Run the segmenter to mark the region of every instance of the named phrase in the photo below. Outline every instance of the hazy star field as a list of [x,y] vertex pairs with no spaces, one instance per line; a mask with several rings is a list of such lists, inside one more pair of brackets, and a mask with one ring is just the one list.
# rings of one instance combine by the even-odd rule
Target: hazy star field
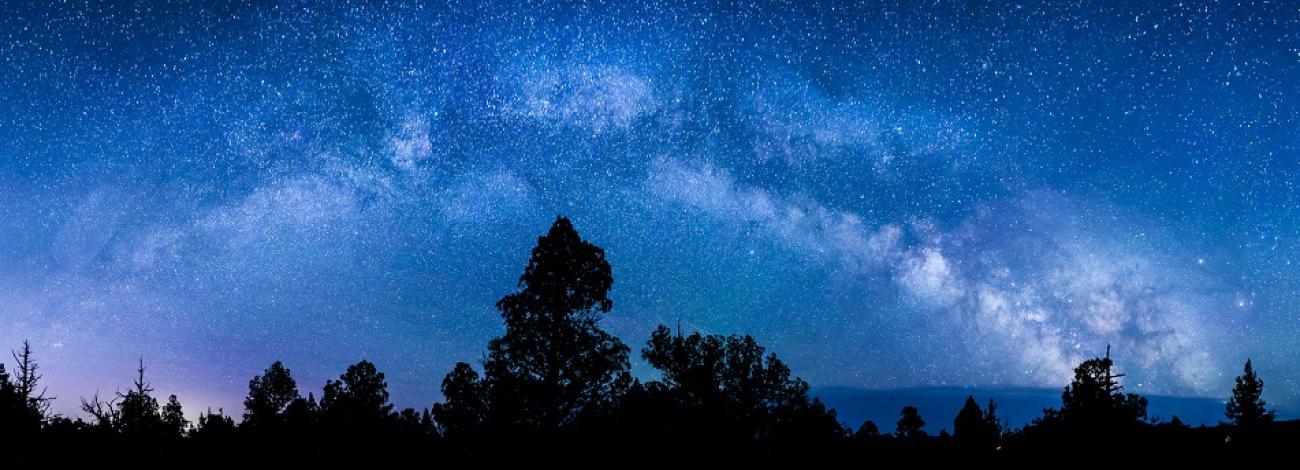
[[[493,303],[513,289],[531,248],[559,213],[570,217],[583,237],[604,248],[614,271],[613,309],[600,324],[638,352],[658,323],[711,333],[751,333],[815,386],[886,388],[928,385],[1061,387],[1075,364],[1111,347],[1130,391],[1224,398],[1248,356],[1268,383],[1264,398],[1282,407],[1300,407],[1300,6],[1291,2],[1106,2],[1083,7],[1032,2],[789,2],[753,4],[666,1],[566,3],[198,2],[151,6],[41,2],[8,6],[0,19],[0,351],[32,340],[56,411],[76,415],[77,398],[128,386],[140,357],[158,394],[178,394],[189,412],[220,408],[238,414],[250,378],[278,359],[291,368],[305,395],[362,358],[384,370],[397,405],[425,407],[439,399],[438,383],[456,361],[480,361],[486,341],[504,331]],[[653,372],[636,358],[635,373]]]

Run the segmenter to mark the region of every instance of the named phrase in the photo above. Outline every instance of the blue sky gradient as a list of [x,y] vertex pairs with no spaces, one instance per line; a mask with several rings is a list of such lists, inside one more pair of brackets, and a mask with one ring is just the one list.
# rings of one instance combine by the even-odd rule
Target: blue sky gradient
[[128,5],[19,4],[0,23],[0,346],[32,340],[58,411],[72,413],[79,397],[125,387],[140,356],[158,393],[179,395],[186,408],[239,410],[249,377],[281,359],[309,391],[364,357],[386,372],[398,405],[424,407],[438,399],[437,384],[455,362],[480,360],[487,340],[502,331],[492,304],[513,287],[531,246],[558,213],[570,216],[583,236],[606,249],[615,274],[614,309],[601,324],[638,350],[660,322],[709,333],[751,333],[815,385],[881,388],[924,386],[1063,386],[1074,364],[1111,346],[1129,390],[1161,395],[1223,397],[1248,356],[1266,381],[1265,400],[1300,406],[1299,244],[1300,6],[1284,2],[1103,2],[1086,6],[1008,2],[719,3],[707,2],[458,2],[287,2],[217,5],[200,2]]

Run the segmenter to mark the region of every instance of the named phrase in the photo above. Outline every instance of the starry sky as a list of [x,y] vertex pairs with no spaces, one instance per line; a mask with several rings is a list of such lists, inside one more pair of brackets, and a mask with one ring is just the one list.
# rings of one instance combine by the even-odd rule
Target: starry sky
[[[455,362],[481,360],[487,340],[503,331],[492,304],[513,288],[532,246],[559,213],[571,217],[583,237],[605,248],[615,276],[614,308],[601,324],[637,350],[660,323],[711,333],[751,333],[817,387],[1064,386],[1077,362],[1112,349],[1131,392],[1224,398],[1248,356],[1267,383],[1264,398],[1284,407],[1300,403],[1300,193],[1300,5],[1289,2],[827,2],[668,2],[632,2],[173,2],[22,2],[0,19],[0,350],[31,339],[57,411],[74,414],[78,398],[127,386],[140,357],[158,394],[177,394],[188,409],[240,410],[248,379],[277,359],[289,365],[305,394],[364,357],[385,371],[397,405],[423,407],[439,399],[437,384]],[[650,379],[654,372],[637,359],[633,371]]]

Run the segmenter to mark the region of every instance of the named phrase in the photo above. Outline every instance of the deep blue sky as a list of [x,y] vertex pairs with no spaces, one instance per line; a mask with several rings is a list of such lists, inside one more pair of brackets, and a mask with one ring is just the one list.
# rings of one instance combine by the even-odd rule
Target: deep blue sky
[[569,215],[583,236],[606,249],[615,272],[614,309],[602,324],[637,349],[662,322],[708,333],[752,333],[814,385],[883,388],[934,385],[1059,387],[1077,362],[1112,347],[1131,391],[1222,398],[1248,356],[1266,380],[1266,400],[1300,406],[1300,193],[1300,5],[1290,2],[1086,2],[1082,5],[999,2],[767,3],[742,6],[671,2],[640,8],[629,2],[424,5],[364,2],[138,5],[10,4],[0,19],[0,346],[32,340],[58,411],[73,411],[78,398],[128,385],[139,356],[159,394],[177,394],[190,410],[221,407],[237,413],[249,378],[276,360],[285,360],[306,392],[363,357],[385,370],[398,405],[427,407],[454,361],[481,359],[486,341],[502,330],[492,304],[511,290],[532,245],[557,214]]

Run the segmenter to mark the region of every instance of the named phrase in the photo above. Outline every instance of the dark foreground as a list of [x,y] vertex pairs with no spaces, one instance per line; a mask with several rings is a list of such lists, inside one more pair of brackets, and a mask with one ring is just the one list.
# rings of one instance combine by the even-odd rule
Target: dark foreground
[[1290,456],[1300,440],[1300,422],[1278,422],[1262,397],[1263,383],[1247,360],[1224,410],[1224,425],[1191,428],[1174,417],[1167,421],[1148,417],[1146,397],[1124,391],[1110,353],[1079,363],[1057,406],[1022,428],[1012,429],[997,413],[997,405],[968,398],[956,416],[927,417],[951,425],[952,433],[926,434],[926,418],[913,406],[902,407],[895,423],[864,422],[855,429],[845,428],[835,412],[809,393],[809,385],[750,336],[689,334],[659,326],[638,352],[660,375],[644,382],[629,374],[629,346],[599,328],[599,319],[614,306],[607,294],[614,279],[602,249],[580,238],[567,218],[559,218],[533,251],[516,291],[497,302],[506,334],[490,341],[480,366],[459,362],[441,383],[443,401],[423,410],[394,410],[383,373],[367,360],[353,365],[319,392],[302,395],[289,369],[278,361],[250,381],[239,419],[218,410],[187,418],[176,395],[160,401],[146,380],[143,360],[132,388],[107,397],[81,398],[82,419],[51,415],[35,355],[27,344],[13,354],[12,373],[0,363],[0,440],[6,469],[45,465],[292,466],[349,464],[366,468],[412,464],[423,466],[448,462],[559,463],[573,466],[726,464],[769,465],[777,463],[866,466],[882,462],[969,464],[984,461],[1021,465],[1211,464]]

